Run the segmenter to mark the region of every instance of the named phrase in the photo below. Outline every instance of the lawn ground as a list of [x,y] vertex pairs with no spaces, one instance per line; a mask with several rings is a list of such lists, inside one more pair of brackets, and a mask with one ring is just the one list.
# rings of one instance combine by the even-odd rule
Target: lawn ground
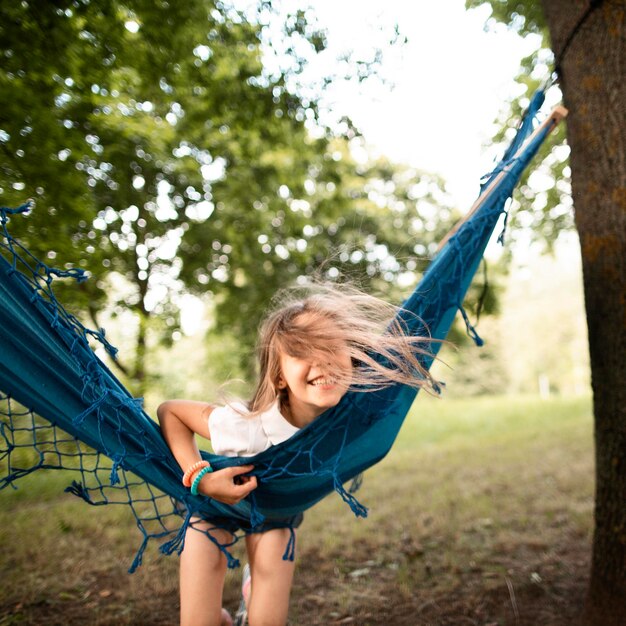
[[[371,510],[367,519],[356,519],[339,497],[332,495],[307,513],[298,538],[298,566],[291,604],[290,624],[306,626],[339,624],[370,625],[574,625],[582,607],[588,573],[593,511],[593,457],[591,399],[507,397],[461,400],[440,400],[422,397],[415,404],[390,455],[367,473],[358,497]],[[126,574],[141,537],[125,507],[91,507],[62,491],[72,478],[57,471],[25,478],[17,491],[6,489],[0,493],[0,624],[69,625],[175,625],[178,619],[177,557],[161,557],[153,545],[136,574]],[[233,610],[238,602],[239,571],[227,574],[225,605]]]

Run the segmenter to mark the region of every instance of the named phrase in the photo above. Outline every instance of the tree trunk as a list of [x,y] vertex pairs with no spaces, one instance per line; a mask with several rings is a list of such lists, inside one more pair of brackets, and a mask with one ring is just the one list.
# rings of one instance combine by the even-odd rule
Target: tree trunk
[[[584,615],[584,623],[605,626],[626,623],[626,226],[626,0],[606,0],[602,3],[576,0],[542,0],[560,72],[560,81],[565,106],[571,111],[567,121],[571,157],[572,185],[576,224],[581,242],[585,300],[588,327],[595,425],[596,472],[596,502],[591,575]],[[564,47],[580,18],[591,7],[590,12],[580,26],[559,60],[558,54]]]

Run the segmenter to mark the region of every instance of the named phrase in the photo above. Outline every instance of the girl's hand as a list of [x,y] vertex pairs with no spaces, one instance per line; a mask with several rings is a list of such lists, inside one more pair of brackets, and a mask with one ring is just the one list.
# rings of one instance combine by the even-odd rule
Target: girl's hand
[[203,494],[225,504],[235,504],[242,500],[252,491],[257,487],[257,478],[253,476],[243,476],[243,474],[250,472],[253,468],[252,464],[236,467],[230,467],[206,474],[201,480],[198,491]]

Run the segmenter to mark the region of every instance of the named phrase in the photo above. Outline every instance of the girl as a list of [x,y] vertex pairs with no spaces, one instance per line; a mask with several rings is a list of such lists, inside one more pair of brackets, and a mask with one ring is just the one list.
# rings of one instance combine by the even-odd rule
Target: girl
[[[433,387],[434,381],[417,360],[429,338],[406,336],[397,316],[398,309],[346,285],[321,284],[308,287],[303,295],[292,289],[281,292],[274,301],[280,303],[261,325],[258,346],[260,377],[250,403],[234,403],[221,407],[202,402],[171,400],[159,405],[158,416],[164,437],[184,472],[183,482],[202,494],[228,504],[237,503],[257,487],[256,477],[246,476],[254,467],[249,465],[212,472],[206,461],[202,461],[195,439],[196,433],[210,440],[217,455],[251,456],[285,440],[339,402],[348,389],[366,392],[399,382],[416,387]],[[180,567],[181,625],[231,625],[231,616],[222,608],[222,591],[226,568],[226,558],[206,534],[225,545],[239,528],[215,529],[216,521],[195,519],[186,534]],[[251,577],[242,588],[250,626],[285,625],[295,562],[281,559],[289,534],[286,525],[298,526],[302,516],[297,519],[268,522],[260,529],[244,528]]]

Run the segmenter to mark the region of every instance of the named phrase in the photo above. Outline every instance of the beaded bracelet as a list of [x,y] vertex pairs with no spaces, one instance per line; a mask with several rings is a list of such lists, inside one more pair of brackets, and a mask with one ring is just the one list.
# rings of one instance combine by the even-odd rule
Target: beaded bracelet
[[210,465],[206,460],[200,460],[189,467],[183,475],[182,482],[185,487],[191,487],[193,477],[196,472],[201,469]]
[[200,470],[195,477],[191,486],[191,491],[192,495],[197,496],[198,494],[198,488],[203,477],[208,473],[212,472],[213,470],[211,466],[207,465]]

